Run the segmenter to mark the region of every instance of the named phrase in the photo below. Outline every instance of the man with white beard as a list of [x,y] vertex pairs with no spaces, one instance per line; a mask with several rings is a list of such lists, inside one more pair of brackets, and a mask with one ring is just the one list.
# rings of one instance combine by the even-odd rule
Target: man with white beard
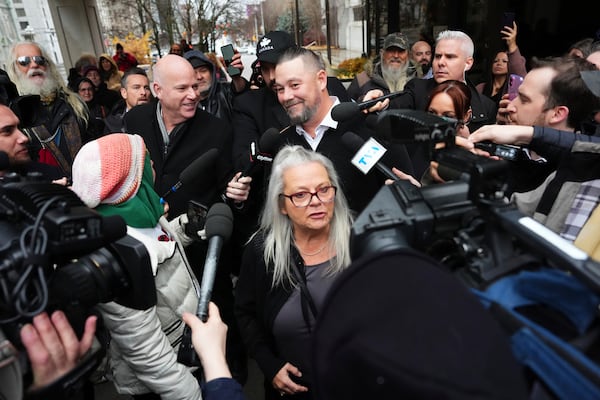
[[36,159],[40,162],[60,167],[66,177],[71,177],[71,164],[76,154],[84,143],[93,138],[88,137],[87,128],[89,116],[89,112],[86,105],[77,95],[67,88],[54,63],[41,46],[33,42],[21,42],[14,45],[11,50],[11,57],[8,67],[8,72],[11,79],[16,85],[20,95],[40,95],[40,100],[33,109],[27,110],[34,119],[21,128],[30,137],[32,158]]
[[403,33],[397,32],[389,34],[385,37],[383,47],[380,52],[380,61],[374,65],[368,63],[365,66],[365,71],[358,75],[348,88],[348,92],[351,97],[356,100],[360,100],[369,90],[376,89],[380,89],[386,94],[391,92],[402,91],[406,83],[417,75],[415,68],[409,68],[409,43],[407,38]]

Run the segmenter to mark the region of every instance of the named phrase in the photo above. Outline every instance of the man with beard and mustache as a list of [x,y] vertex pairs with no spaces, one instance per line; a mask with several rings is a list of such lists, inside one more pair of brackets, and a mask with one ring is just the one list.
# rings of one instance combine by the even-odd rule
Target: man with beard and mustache
[[432,77],[431,65],[432,55],[431,47],[429,43],[423,40],[419,40],[414,43],[411,47],[410,54],[410,59],[411,67],[416,70],[417,77],[427,79]]
[[40,95],[40,101],[34,110],[27,110],[36,118],[24,130],[31,140],[31,147],[32,157],[43,163],[60,167],[64,175],[70,178],[72,162],[76,154],[84,143],[91,139],[87,131],[89,112],[84,102],[66,86],[55,65],[46,52],[38,44],[31,42],[22,42],[14,45],[11,50],[11,59],[9,65],[8,72],[11,79],[16,85],[20,95]]
[[[329,94],[327,87],[327,75],[323,61],[316,53],[303,48],[290,48],[281,56],[275,69],[275,87],[279,101],[284,108],[293,125],[283,130],[280,136],[281,145],[288,144],[300,145],[323,154],[332,161],[340,177],[342,189],[347,196],[350,207],[355,213],[360,213],[384,184],[385,177],[377,171],[371,171],[365,175],[351,162],[355,152],[344,144],[342,137],[349,130],[367,140],[375,133],[365,123],[366,114],[360,113],[347,121],[337,122],[331,118],[331,109],[341,102],[338,98]],[[390,166],[397,166],[397,174],[402,175],[400,171],[412,175],[412,166],[406,148],[397,144],[389,147],[381,161]]]
[[358,75],[350,85],[348,91],[351,97],[357,100],[361,99],[368,91],[375,89],[380,89],[386,94],[403,90],[406,83],[417,75],[416,68],[409,68],[409,46],[407,37],[403,33],[397,32],[389,34],[385,37],[383,47],[380,52],[380,61],[371,67],[368,62],[365,67],[365,71]]

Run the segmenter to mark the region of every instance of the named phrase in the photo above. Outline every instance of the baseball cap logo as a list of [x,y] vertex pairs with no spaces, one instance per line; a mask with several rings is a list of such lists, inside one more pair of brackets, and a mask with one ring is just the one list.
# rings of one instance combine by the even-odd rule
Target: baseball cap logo
[[268,37],[263,37],[263,38],[260,42],[260,46],[263,47],[265,47],[271,43],[271,39],[267,38]]

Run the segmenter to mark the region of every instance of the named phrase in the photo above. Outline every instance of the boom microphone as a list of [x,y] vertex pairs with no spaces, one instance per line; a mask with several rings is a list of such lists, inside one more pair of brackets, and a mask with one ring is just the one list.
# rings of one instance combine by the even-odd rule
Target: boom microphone
[[279,135],[279,131],[275,128],[269,128],[264,132],[259,141],[258,147],[255,142],[251,142],[250,158],[250,162],[239,177],[243,177],[251,175],[256,167],[264,163],[271,163],[273,159],[273,155],[277,149]]
[[179,181],[174,185],[164,194],[162,196],[160,200],[163,205],[166,197],[172,193],[176,192],[183,184],[188,184],[198,179],[203,171],[204,171],[215,162],[218,154],[218,149],[212,148],[200,156],[181,172],[179,176]]
[[387,150],[387,149],[371,137],[368,142],[353,132],[348,131],[342,135],[342,141],[346,147],[356,154],[351,162],[366,175],[374,166],[388,179],[397,180],[399,179],[388,166],[379,161],[383,156]]
[[364,110],[370,108],[376,104],[380,101],[387,99],[391,99],[396,97],[405,93],[403,90],[399,92],[395,92],[382,96],[378,98],[366,101],[360,103],[350,102],[343,102],[337,105],[333,108],[331,112],[331,116],[334,120],[339,121],[345,121],[350,119],[355,116],[359,111]]

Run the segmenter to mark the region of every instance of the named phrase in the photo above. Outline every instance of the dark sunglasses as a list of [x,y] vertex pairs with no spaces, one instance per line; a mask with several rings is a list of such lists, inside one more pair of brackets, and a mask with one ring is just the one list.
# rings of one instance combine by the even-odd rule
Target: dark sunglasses
[[31,63],[32,59],[37,65],[42,66],[46,65],[47,61],[45,57],[41,56],[22,56],[17,58],[17,62],[22,66],[27,66]]

